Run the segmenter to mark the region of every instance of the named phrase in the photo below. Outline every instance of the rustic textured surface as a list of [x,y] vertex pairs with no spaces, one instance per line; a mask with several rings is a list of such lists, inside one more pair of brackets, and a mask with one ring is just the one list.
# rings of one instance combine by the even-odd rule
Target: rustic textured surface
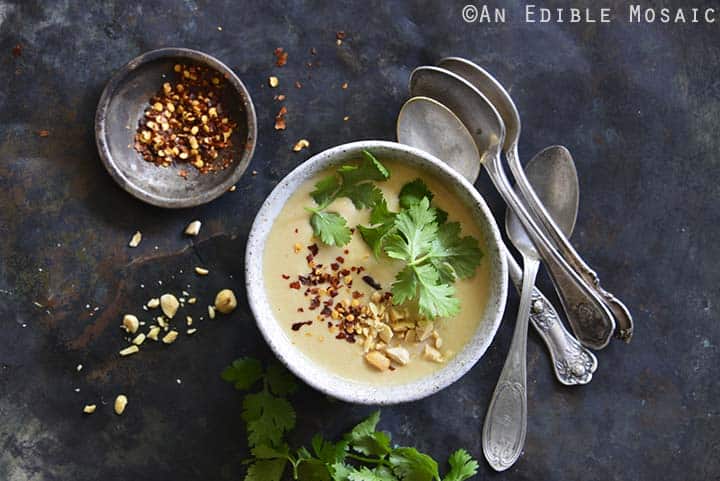
[[[574,241],[613,292],[619,293],[634,311],[637,329],[631,345],[613,344],[599,354],[600,367],[589,387],[563,388],[553,378],[544,348],[533,334],[529,343],[529,425],[525,455],[508,473],[493,477],[484,462],[478,479],[563,480],[717,479],[720,475],[720,387],[714,373],[720,359],[717,317],[719,293],[718,122],[720,115],[720,50],[716,25],[545,25],[521,23],[515,6],[506,25],[466,25],[460,18],[461,3],[269,2],[44,2],[0,2],[0,433],[0,480],[239,479],[245,450],[238,394],[218,379],[221,368],[238,355],[273,358],[254,326],[242,294],[235,315],[203,325],[200,334],[166,349],[155,346],[138,356],[121,360],[114,354],[122,344],[117,327],[121,315],[169,287],[179,291],[186,284],[205,301],[221,286],[241,292],[243,244],[255,211],[276,182],[311,153],[352,139],[393,139],[395,121],[412,67],[452,54],[473,58],[510,86],[525,123],[520,149],[525,158],[546,145],[561,142],[575,155],[582,186],[580,215]],[[143,51],[163,46],[184,46],[209,52],[230,65],[248,85],[258,110],[259,142],[253,163],[235,191],[202,208],[168,212],[141,204],[116,186],[100,165],[93,137],[93,113],[103,85],[114,70]],[[496,342],[478,366],[456,385],[424,401],[385,409],[383,426],[401,443],[413,443],[443,459],[453,447],[464,446],[481,457],[480,432],[487,403],[508,347],[517,300],[514,294]],[[335,403],[306,388],[296,397],[300,416],[298,440],[319,429],[335,436],[371,409]],[[273,72],[281,78],[280,92],[288,94],[288,130],[276,133],[271,125],[279,107],[265,81]],[[85,402],[110,402],[121,391],[131,400],[122,419],[103,404],[90,418],[80,414]],[[192,241],[182,236],[182,228],[195,217],[205,222],[200,236]],[[499,217],[504,211],[485,177],[478,184]],[[288,65],[276,69],[272,50],[280,45],[290,52]],[[302,136],[311,140],[310,152],[291,153],[291,145]],[[199,262],[209,266],[212,274],[201,280],[188,273]],[[136,250],[125,247],[136,228],[146,237]],[[348,32],[344,45],[334,45],[337,30]]]

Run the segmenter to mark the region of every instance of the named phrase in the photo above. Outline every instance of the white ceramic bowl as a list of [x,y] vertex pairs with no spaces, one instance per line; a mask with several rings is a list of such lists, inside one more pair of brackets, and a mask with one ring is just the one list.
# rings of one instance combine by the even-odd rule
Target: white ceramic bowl
[[[448,386],[465,374],[483,355],[493,340],[505,309],[507,290],[507,264],[498,227],[485,201],[468,181],[438,159],[423,151],[398,143],[382,141],[358,141],[329,149],[314,156],[299,166],[284,178],[269,195],[255,218],[248,239],[245,263],[246,285],[249,304],[261,333],[276,355],[294,374],[313,387],[335,398],[349,402],[368,404],[390,404],[415,400],[431,395]],[[405,163],[436,177],[450,186],[459,200],[472,207],[475,219],[485,238],[483,262],[491,263],[490,286],[487,306],[473,336],[456,356],[433,373],[410,383],[394,385],[373,385],[340,377],[309,358],[291,342],[272,312],[265,289],[263,263],[265,243],[275,220],[290,197],[302,183],[327,168],[359,159],[365,148],[380,159]]]

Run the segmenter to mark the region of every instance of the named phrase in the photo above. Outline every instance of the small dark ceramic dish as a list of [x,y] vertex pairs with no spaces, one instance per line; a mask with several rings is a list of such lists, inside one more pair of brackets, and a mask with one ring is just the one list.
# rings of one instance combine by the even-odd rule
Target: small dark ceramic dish
[[[180,48],[165,48],[148,52],[132,60],[115,74],[104,89],[96,111],[95,126],[96,142],[104,166],[119,185],[135,197],[153,205],[170,208],[190,207],[206,203],[220,196],[241,177],[249,164],[255,148],[257,127],[256,114],[249,94],[244,84],[225,64],[210,56],[198,51]],[[232,135],[232,164],[224,170],[206,174],[201,174],[189,164],[175,164],[165,168],[146,161],[133,147],[136,130],[151,97],[162,88],[162,84],[167,81],[173,82],[176,75],[172,68],[178,63],[202,65],[217,71],[226,81],[221,100],[229,115],[238,125]],[[179,175],[181,168],[187,172],[187,179]]]

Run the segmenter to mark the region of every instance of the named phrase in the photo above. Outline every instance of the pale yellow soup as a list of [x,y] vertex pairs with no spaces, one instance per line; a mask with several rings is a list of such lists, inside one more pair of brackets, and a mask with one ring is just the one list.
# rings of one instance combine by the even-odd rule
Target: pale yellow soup
[[[352,289],[343,287],[335,300],[352,299],[352,290],[364,293],[363,302],[367,302],[375,290],[360,278],[364,275],[369,275],[382,286],[382,291],[389,291],[395,275],[403,265],[386,257],[376,258],[359,233],[355,232],[350,243],[342,247],[328,247],[314,237],[306,207],[315,205],[310,195],[316,182],[335,171],[329,170],[307,181],[291,196],[275,221],[266,243],[263,262],[265,287],[274,316],[292,343],[308,357],[328,370],[347,379],[373,384],[384,383],[400,384],[416,380],[442,368],[444,364],[424,359],[421,342],[402,344],[411,352],[411,361],[405,366],[394,365],[395,370],[379,371],[364,361],[362,342],[350,343],[336,338],[337,331],[331,331],[326,320],[316,320],[321,308],[316,310],[308,310],[310,298],[304,295],[305,286],[298,290],[290,288],[289,284],[310,271],[306,258],[310,252],[306,246],[317,244],[319,251],[314,260],[328,267],[340,255],[345,261],[342,267],[363,266],[366,270],[360,275],[353,273]],[[459,314],[451,318],[435,320],[435,328],[442,341],[441,351],[446,362],[461,350],[476,330],[486,306],[489,289],[489,262],[483,259],[473,278],[455,281],[456,295],[462,305]],[[403,164],[391,162],[383,162],[392,174],[389,180],[377,183],[383,192],[391,210],[398,211],[398,194],[403,185],[420,177],[434,194],[433,204],[449,213],[449,220],[461,223],[463,236],[470,235],[478,239],[480,248],[485,252],[486,240],[472,218],[470,209],[463,204],[439,181],[433,177]],[[349,227],[369,224],[370,209],[358,210],[348,198],[335,200],[327,210],[337,212],[347,219]],[[293,330],[293,324],[311,320],[312,324]],[[300,252],[295,252],[297,243],[301,246]]]

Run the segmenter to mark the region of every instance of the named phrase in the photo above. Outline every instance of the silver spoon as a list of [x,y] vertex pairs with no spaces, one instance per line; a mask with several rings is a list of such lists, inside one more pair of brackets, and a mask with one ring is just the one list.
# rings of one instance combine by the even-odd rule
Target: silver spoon
[[[397,138],[399,142],[419,148],[443,160],[465,175],[473,184],[477,177],[470,172],[479,172],[479,168],[467,169],[472,164],[480,165],[479,153],[467,129],[447,107],[432,99],[424,97],[413,97],[405,103],[397,119]],[[557,380],[566,385],[588,384],[597,368],[597,358],[567,331],[554,307],[536,287],[532,295],[530,321],[544,341],[551,355],[552,364]],[[574,176],[577,181],[574,165],[569,152],[564,147],[554,146],[545,149],[535,156],[528,165],[544,164],[551,165],[551,171],[545,174],[565,178]],[[578,198],[578,183],[563,198],[565,205],[574,206],[574,212],[563,213],[563,219],[572,219],[568,230],[572,231],[577,214]],[[522,283],[522,271],[515,259],[506,249],[510,276],[519,293]],[[528,172],[534,187],[541,193],[545,190],[538,187],[541,181],[534,177],[534,169]],[[434,126],[423,125],[431,119],[436,122]],[[535,159],[540,156],[547,159],[536,163]]]
[[[508,237],[523,257],[523,280],[517,322],[510,349],[491,400],[485,420],[482,440],[485,457],[494,469],[502,471],[510,467],[519,457],[525,440],[527,424],[526,368],[527,336],[527,320],[530,313],[533,287],[540,263],[540,255],[517,217],[511,209],[506,210],[506,230]],[[534,157],[526,167],[529,176],[537,181],[533,184],[551,216],[569,232],[575,226],[578,204],[577,189],[555,189],[557,185],[577,185],[577,176],[571,157],[565,148],[549,147]]]
[[506,210],[506,231],[510,240],[522,255],[523,261],[523,273],[520,300],[515,329],[507,357],[491,399],[485,419],[482,436],[483,452],[489,464],[497,471],[504,471],[514,464],[520,455],[525,441],[527,426],[527,377],[526,373],[527,341],[527,330],[532,298],[532,292],[540,264],[540,255],[511,209]]
[[[632,315],[624,304],[612,294],[601,287],[598,276],[580,256],[570,243],[560,227],[553,220],[534,191],[525,174],[520,163],[517,149],[521,126],[518,112],[509,94],[495,78],[479,66],[465,59],[453,57],[440,60],[439,65],[462,76],[487,96],[498,111],[507,129],[503,150],[519,187],[536,219],[540,220],[545,230],[550,236],[562,255],[568,262],[598,294],[610,310],[618,326],[617,335],[628,343],[633,334],[633,322]],[[569,299],[559,292],[562,302],[570,302],[569,308],[576,313],[569,317],[573,330],[580,340],[592,347],[600,348],[605,346],[613,329],[612,323],[600,317],[590,318],[580,299]],[[553,275],[553,280],[562,282],[564,278]],[[563,289],[562,285],[555,282],[556,289]],[[556,267],[550,263],[548,267],[552,270]]]
[[[410,79],[410,90],[412,95],[422,95],[436,99],[453,111],[468,129],[481,152],[481,160],[496,188],[511,209],[515,211],[546,264],[553,267],[548,270],[564,285],[559,294],[573,300],[573,304],[565,300],[565,305],[577,307],[571,311],[589,324],[608,324],[612,328],[604,338],[584,340],[592,347],[600,348],[606,346],[614,326],[613,316],[597,293],[567,262],[555,248],[553,244],[532,216],[510,185],[500,159],[500,152],[504,142],[505,132],[504,124],[496,110],[483,94],[462,77],[442,68],[425,66],[413,70]],[[591,345],[589,341],[598,341]]]

